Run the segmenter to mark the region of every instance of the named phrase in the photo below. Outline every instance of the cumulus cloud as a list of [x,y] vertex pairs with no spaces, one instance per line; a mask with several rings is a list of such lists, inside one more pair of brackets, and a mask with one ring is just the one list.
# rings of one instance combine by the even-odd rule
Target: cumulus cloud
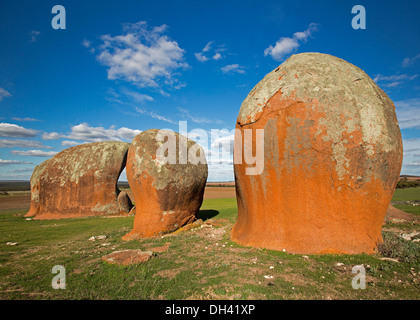
[[0,87],[0,103],[5,97],[9,97],[12,96],[9,92],[4,89]]
[[65,136],[62,136],[64,135],[55,132],[51,132],[49,133],[43,133],[42,135],[42,139],[45,140],[54,140],[59,139]]
[[166,24],[159,27],[148,28],[147,23],[143,21],[139,21],[141,22],[125,24],[122,35],[112,36],[108,34],[101,36],[102,44],[99,48],[98,61],[107,67],[108,79],[115,80],[120,79],[135,84],[140,87],[161,87],[163,84],[175,86],[179,82],[175,77],[176,70],[187,68],[188,64],[184,62],[184,56],[185,50],[179,47],[178,43],[164,34],[167,29]]
[[75,146],[81,144],[80,142],[68,140],[65,140],[61,142],[62,147],[63,146],[67,146],[70,147]]
[[294,33],[293,37],[283,37],[278,40],[274,46],[270,45],[264,52],[264,56],[271,56],[274,60],[279,61],[283,59],[287,55],[297,50],[301,44],[307,41],[312,35],[312,34],[318,30],[319,24],[315,23],[311,23],[305,31],[299,32]]
[[230,155],[233,155],[234,137],[234,133],[228,132],[223,132],[220,137],[217,138],[213,140],[211,146],[212,150],[214,150],[221,149],[223,153]]
[[245,71],[242,66],[241,66],[238,64],[229,64],[231,65],[227,65],[221,68],[221,70],[224,74],[235,73],[244,74],[245,72]]
[[58,153],[53,151],[34,150],[32,150],[22,151],[18,150],[12,150],[11,153],[15,155],[26,156],[46,157],[51,157],[53,156]]
[[[139,130],[135,130],[124,127],[117,129],[113,126],[108,129],[101,127],[93,127],[86,123],[82,123],[71,127],[71,132],[68,134],[62,134],[54,132],[49,133],[45,133],[41,136],[44,140],[65,139],[80,140],[86,142],[113,141],[117,141],[128,140],[130,141],[138,134],[142,132]],[[67,145],[75,143],[74,141],[70,141],[64,142],[63,140],[63,145],[67,144]]]
[[36,136],[38,132],[37,130],[29,129],[19,126],[15,124],[5,123],[0,123],[0,136],[2,137],[23,138],[32,137]]

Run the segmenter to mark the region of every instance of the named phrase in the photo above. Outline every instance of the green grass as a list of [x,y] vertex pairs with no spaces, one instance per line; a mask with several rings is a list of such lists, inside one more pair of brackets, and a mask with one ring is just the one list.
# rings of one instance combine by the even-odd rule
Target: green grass
[[420,187],[418,188],[396,189],[393,196],[392,201],[413,201],[415,200],[420,201]]
[[[205,220],[219,222],[223,227],[199,228],[174,236],[125,242],[120,238],[132,229],[133,217],[68,219],[44,221],[26,220],[23,216],[27,210],[14,210],[0,211],[0,299],[416,299],[420,299],[419,260],[416,254],[419,243],[398,242],[395,247],[390,246],[388,255],[411,256],[406,262],[380,261],[381,255],[310,255],[306,257],[271,250],[243,247],[231,241],[229,235],[237,214],[236,199],[210,199],[204,201],[199,216]],[[128,249],[148,250],[168,243],[170,247],[167,252],[160,253],[145,264],[123,267],[106,264],[100,257],[117,250]],[[366,265],[367,275],[367,288],[363,290],[354,290],[351,285],[353,265]],[[52,275],[51,270],[54,265],[63,265],[66,269],[66,290],[54,290],[51,286]],[[105,240],[89,241],[90,236],[107,235]],[[385,231],[384,238],[392,244],[396,240]],[[5,245],[8,242],[18,242],[16,246]],[[265,279],[264,275],[271,275],[274,279]],[[337,266],[338,261],[345,265]]]
[[396,189],[392,199],[392,204],[397,208],[403,211],[414,214],[420,216],[420,187],[416,188]]

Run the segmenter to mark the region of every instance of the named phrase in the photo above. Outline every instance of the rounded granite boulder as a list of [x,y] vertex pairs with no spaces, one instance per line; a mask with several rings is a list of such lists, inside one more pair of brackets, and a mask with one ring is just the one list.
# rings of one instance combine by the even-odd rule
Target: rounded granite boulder
[[[316,254],[331,253],[373,253],[376,246],[382,241],[381,228],[398,179],[402,163],[402,139],[393,103],[368,75],[356,66],[334,56],[317,53],[303,53],[292,56],[285,62],[267,75],[252,90],[242,104],[237,121],[237,136],[235,142],[235,162],[234,167],[238,207],[238,218],[231,233],[232,239],[240,244],[296,253]],[[253,166],[237,160],[247,143],[250,148],[253,141],[244,141],[245,131],[250,130],[255,135],[257,129],[263,129],[264,170],[258,175],[248,175],[246,169]]]
[[128,240],[158,236],[172,232],[195,220],[202,203],[208,172],[204,151],[197,143],[173,131],[151,129],[141,133],[134,138],[128,151],[126,172],[128,181],[133,194],[136,206],[133,230],[122,238]]
[[118,215],[125,214],[131,204],[127,204],[122,212],[117,197],[120,192],[117,186],[118,179],[125,166],[129,143],[108,141],[83,144],[63,150],[50,159],[35,168],[31,180],[31,208],[27,215],[32,216],[36,219],[53,219],[105,215]]

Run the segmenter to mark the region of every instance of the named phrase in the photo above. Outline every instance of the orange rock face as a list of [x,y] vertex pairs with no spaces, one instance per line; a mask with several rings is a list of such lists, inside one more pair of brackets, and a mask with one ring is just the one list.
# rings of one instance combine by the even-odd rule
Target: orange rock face
[[[185,225],[194,221],[202,203],[205,185],[207,179],[208,171],[203,149],[199,145],[177,133],[170,131],[151,129],[141,133],[134,138],[128,151],[126,172],[128,181],[134,197],[136,206],[133,230],[122,238],[128,240],[158,236],[175,231]],[[160,150],[167,150],[161,154]]]
[[[329,55],[314,53],[304,53],[293,56],[266,76],[250,93],[242,104],[237,121],[237,128],[241,134],[236,137],[234,163],[238,162],[238,151],[247,146],[256,148],[256,129],[264,129],[264,169],[260,175],[247,175],[246,169],[251,166],[243,162],[234,165],[238,208],[238,219],[231,233],[232,239],[240,244],[296,253],[316,254],[331,253],[373,253],[377,243],[382,242],[381,228],[400,173],[402,161],[402,141],[393,103],[383,91],[362,70],[343,60]],[[248,128],[253,134],[253,141],[244,141],[245,132]]]
[[97,142],[95,143],[84,144],[64,150],[35,168],[31,180],[31,209],[26,216],[35,216],[34,219],[54,219],[106,215],[115,215],[123,214],[132,207],[125,200],[125,207],[117,199],[119,192],[117,182],[121,172],[125,166],[129,143],[119,142]]

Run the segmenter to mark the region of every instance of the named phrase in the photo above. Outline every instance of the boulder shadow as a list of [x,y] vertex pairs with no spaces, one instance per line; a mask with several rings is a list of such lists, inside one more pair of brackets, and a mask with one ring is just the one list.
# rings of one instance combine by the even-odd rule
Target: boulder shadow
[[211,210],[200,210],[197,215],[197,218],[202,220],[205,221],[214,217],[218,215],[219,213],[219,211],[210,209]]

